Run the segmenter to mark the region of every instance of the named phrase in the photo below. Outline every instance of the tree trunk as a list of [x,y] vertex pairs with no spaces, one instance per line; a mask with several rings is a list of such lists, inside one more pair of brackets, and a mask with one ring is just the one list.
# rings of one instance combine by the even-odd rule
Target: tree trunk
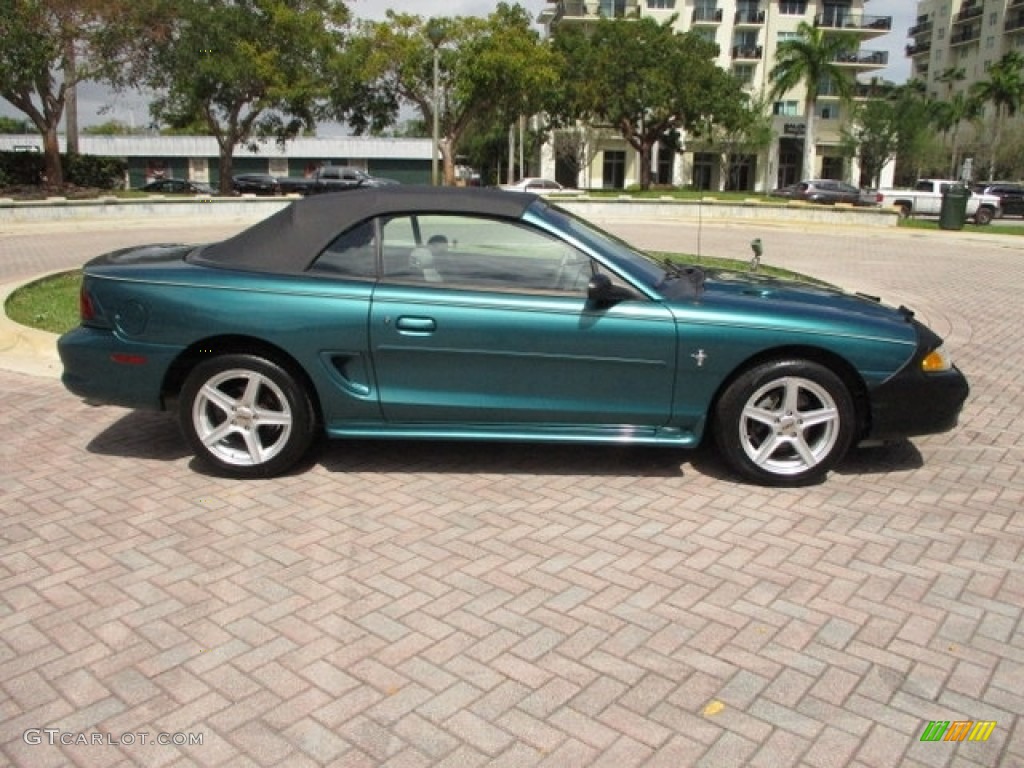
[[646,140],[642,140],[640,150],[640,177],[639,181],[641,190],[646,190],[650,189],[652,181],[652,158],[653,142]]
[[65,68],[64,72],[65,92],[65,120],[66,150],[68,155],[79,154],[79,134],[77,108],[77,65],[76,54],[73,40],[68,40],[65,45]]
[[816,100],[808,100],[806,106],[803,162],[802,179],[811,179],[816,177],[815,167],[816,153],[816,138],[815,134],[816,110]]
[[444,186],[454,186],[456,182],[454,146],[451,139],[446,138],[439,141],[439,146],[443,164]]
[[56,188],[62,187],[64,182],[57,127],[55,124],[47,126],[42,135],[44,151],[44,178],[40,179],[42,186]]
[[219,163],[220,175],[218,187],[221,194],[226,195],[231,195],[233,191],[233,153],[234,143],[229,139],[225,138],[223,142],[219,142]]

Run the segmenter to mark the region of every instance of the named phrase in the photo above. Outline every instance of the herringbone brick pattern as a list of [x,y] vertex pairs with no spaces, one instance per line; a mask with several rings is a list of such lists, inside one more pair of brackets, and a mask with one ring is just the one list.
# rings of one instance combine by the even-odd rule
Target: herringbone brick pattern
[[[897,235],[839,237],[841,254],[801,251],[807,234],[765,236],[768,259],[909,305],[942,333],[971,378],[973,393],[958,431],[891,447],[858,451],[823,485],[799,490],[768,490],[734,483],[710,454],[639,449],[355,442],[332,444],[304,471],[272,481],[232,482],[200,472],[168,416],[84,407],[53,381],[0,371],[4,405],[0,415],[0,761],[20,766],[588,766],[767,766],[1024,766],[1024,472],[1020,252],[978,240],[941,253],[946,241]],[[986,743],[921,743],[920,735],[929,720],[996,720],[997,726]],[[141,734],[201,734],[202,744],[140,744]],[[61,738],[101,738],[98,744],[61,744]]]

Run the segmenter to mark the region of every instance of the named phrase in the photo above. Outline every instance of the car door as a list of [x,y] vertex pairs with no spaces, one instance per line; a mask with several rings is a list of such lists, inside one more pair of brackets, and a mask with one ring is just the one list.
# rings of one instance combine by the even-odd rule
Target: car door
[[1018,216],[1024,215],[1024,187],[1012,185],[997,187],[993,187],[990,193],[1000,197],[1003,214]]
[[587,303],[586,290],[595,265],[585,254],[550,235],[520,223],[475,216],[400,216],[382,222],[384,274],[373,295],[369,321],[371,354],[383,416],[391,423],[496,424],[542,425],[546,428],[586,425],[598,430],[655,428],[666,423],[670,415],[675,375],[676,333],[673,316],[663,304],[643,298],[600,309]]

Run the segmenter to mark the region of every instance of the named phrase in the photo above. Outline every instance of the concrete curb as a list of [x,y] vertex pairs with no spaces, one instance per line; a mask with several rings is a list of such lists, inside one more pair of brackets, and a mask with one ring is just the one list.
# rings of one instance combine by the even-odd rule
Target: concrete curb
[[[62,372],[62,368],[56,347],[58,335],[31,328],[15,322],[9,318],[5,310],[0,313],[0,368],[6,370],[34,376],[59,379]],[[30,279],[0,284],[0,308],[5,307],[7,299],[15,290],[21,286],[52,274],[58,274],[67,270],[59,270],[37,276]]]

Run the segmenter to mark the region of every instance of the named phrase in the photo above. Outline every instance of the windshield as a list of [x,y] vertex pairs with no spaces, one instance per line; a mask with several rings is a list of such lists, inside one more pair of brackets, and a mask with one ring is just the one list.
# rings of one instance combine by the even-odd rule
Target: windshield
[[531,205],[527,215],[534,214],[541,221],[574,238],[579,244],[603,257],[606,262],[637,282],[651,289],[660,289],[666,275],[666,267],[650,256],[638,250],[619,238],[587,222],[562,208],[540,201]]

